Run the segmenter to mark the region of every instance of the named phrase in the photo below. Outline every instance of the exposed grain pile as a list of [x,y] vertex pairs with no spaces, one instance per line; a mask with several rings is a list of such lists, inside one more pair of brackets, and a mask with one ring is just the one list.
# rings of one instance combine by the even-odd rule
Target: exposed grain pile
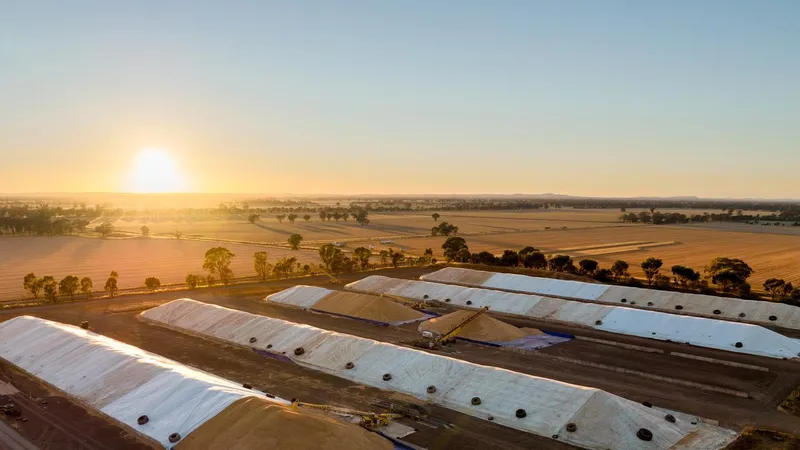
[[[458,336],[469,339],[486,342],[503,342],[516,340],[524,337],[528,334],[523,330],[501,321],[488,316],[484,314],[478,317],[469,323],[459,332]],[[436,318],[421,323],[418,329],[421,331],[431,331],[439,334],[443,334],[449,331],[476,312],[463,310],[464,311],[458,311]]]
[[336,291],[324,297],[313,306],[314,310],[350,316],[375,321],[389,323],[405,322],[424,319],[425,314],[406,306],[385,298],[370,295]]
[[250,397],[238,400],[197,429],[175,447],[176,450],[216,450],[249,449],[301,450],[315,448],[350,450],[389,450],[393,446],[388,440],[357,426],[345,423],[329,416],[306,409],[294,410],[279,406],[259,398]]

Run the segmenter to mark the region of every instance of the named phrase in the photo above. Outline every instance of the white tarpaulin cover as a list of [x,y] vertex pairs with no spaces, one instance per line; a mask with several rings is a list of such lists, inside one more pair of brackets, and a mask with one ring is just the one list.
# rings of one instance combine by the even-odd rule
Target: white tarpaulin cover
[[536,277],[516,274],[498,273],[461,268],[448,267],[419,277],[427,281],[465,285],[565,298],[606,303],[632,305],[637,308],[662,311],[670,313],[749,322],[800,330],[800,307],[779,303],[711,296],[702,294],[662,291],[650,289],[607,285]]
[[[0,323],[0,357],[86,404],[158,442],[166,448],[174,446],[167,440],[171,433],[179,433],[183,438],[237,400],[251,396],[256,396],[280,405],[289,405],[287,400],[266,398],[263,393],[247,389],[228,380],[191,368],[149,352],[76,327],[29,316],[22,316]],[[146,414],[150,421],[138,426],[137,418]]]
[[[142,318],[173,328],[284,356],[301,365],[362,384],[409,395],[477,417],[486,419],[490,416],[500,424],[546,437],[553,437],[580,447],[592,449],[671,449],[680,442],[685,448],[720,449],[733,439],[733,432],[699,422],[695,425],[668,422],[662,412],[596,389],[559,382],[497,368],[478,365],[422,351],[221,307],[182,298],[141,313]],[[691,445],[694,436],[701,431],[716,437],[704,441],[702,447]],[[636,436],[642,427],[652,432],[652,440],[646,441]],[[517,409],[524,409],[523,417],[517,417]]]
[[776,358],[800,358],[800,341],[792,339],[758,325],[733,322],[599,304],[586,303],[522,294],[412,280],[393,279],[381,276],[371,276],[346,285],[346,289],[364,293],[385,294],[416,300],[428,299],[442,301],[461,307],[478,308],[489,306],[490,311],[518,315],[543,320],[557,321],[620,334],[691,344],[697,346]]
[[318,302],[333,291],[323,288],[311,286],[298,285],[267,296],[266,299],[269,301],[303,309],[311,309]]

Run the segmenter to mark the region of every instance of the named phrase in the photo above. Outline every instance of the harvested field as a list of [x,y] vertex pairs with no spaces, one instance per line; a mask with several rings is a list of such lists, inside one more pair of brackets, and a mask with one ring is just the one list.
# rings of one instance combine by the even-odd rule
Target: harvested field
[[[200,237],[230,240],[284,244],[290,235],[297,233],[302,235],[307,243],[347,242],[430,235],[431,228],[437,224],[428,213],[372,213],[369,226],[362,227],[354,221],[322,221],[314,214],[309,222],[298,218],[293,225],[286,220],[281,223],[274,216],[266,215],[251,225],[244,216],[233,216],[219,219],[210,217],[192,220],[143,220],[139,218],[122,218],[113,223],[117,231],[139,234],[142,226],[148,226],[153,234],[171,235],[178,229],[188,237]],[[594,215],[594,220],[587,220],[580,212],[574,217],[569,213],[557,213],[560,217],[536,216],[531,213],[520,213],[497,211],[488,211],[478,214],[442,212],[439,222],[446,221],[458,226],[460,234],[480,234],[543,230],[547,228],[582,228],[602,226],[617,222],[616,214],[613,218]]]
[[187,273],[204,274],[202,267],[205,252],[211,247],[223,245],[236,254],[231,266],[235,276],[255,276],[252,254],[257,251],[268,251],[271,262],[286,256],[297,257],[300,262],[309,263],[319,261],[315,251],[272,248],[241,244],[223,244],[186,240],[148,239],[94,239],[78,237],[0,237],[0,252],[3,262],[0,272],[0,301],[28,297],[23,287],[22,279],[27,273],[32,272],[39,276],[50,275],[59,280],[68,275],[93,278],[95,290],[101,291],[108,275],[113,269],[119,273],[119,289],[143,287],[145,277],[158,276],[162,284],[183,283]]
[[[640,249],[632,248],[620,253],[605,255],[600,254],[592,257],[607,267],[618,258],[630,262],[632,275],[644,276],[638,264],[648,257],[653,256],[663,259],[665,269],[677,264],[689,266],[701,271],[714,257],[723,256],[744,259],[755,271],[750,281],[755,290],[768,278],[775,277],[800,283],[800,236],[759,233],[731,232],[701,229],[684,226],[668,226],[642,225],[623,227],[591,228],[576,230],[560,230],[526,233],[512,233],[465,237],[472,252],[489,251],[498,254],[507,249],[518,249],[530,245],[549,253],[561,252],[580,258],[584,252],[578,250],[566,251],[562,249],[605,246],[611,243],[642,242],[677,242],[673,245]],[[427,237],[401,240],[410,253],[420,253],[426,248],[433,248],[437,255],[441,256],[441,246],[446,237]]]
[[389,323],[405,322],[424,319],[425,314],[406,306],[385,298],[369,295],[340,291],[336,291],[324,297],[313,306],[314,310],[326,312],[380,322]]
[[[601,248],[583,249],[576,251],[581,255],[587,255],[595,256],[629,252],[641,250],[678,244],[676,241],[666,241],[664,242],[649,242],[632,245],[614,246],[608,246]],[[560,249],[559,252],[564,252],[566,249]]]
[[[525,337],[528,333],[516,327],[486,315],[481,315],[462,328],[458,335],[460,337],[483,342],[503,342],[516,340]],[[475,313],[474,311],[464,310],[454,312],[443,316],[426,321],[420,324],[419,331],[432,331],[440,335],[446,333]]]

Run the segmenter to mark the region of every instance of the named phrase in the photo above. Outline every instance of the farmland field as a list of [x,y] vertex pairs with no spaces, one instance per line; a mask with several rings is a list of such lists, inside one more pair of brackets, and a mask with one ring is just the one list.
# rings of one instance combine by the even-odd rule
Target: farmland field
[[[127,239],[93,239],[82,237],[0,237],[0,252],[4,263],[0,271],[0,300],[23,297],[22,278],[28,272],[60,278],[66,275],[89,276],[101,287],[111,269],[120,272],[120,288],[141,287],[146,276],[157,276],[164,283],[182,282],[188,272],[201,274],[203,253],[212,246],[224,245],[239,255],[232,266],[236,276],[253,276],[251,253],[262,249],[268,251],[271,263],[285,255],[296,256],[303,263],[319,261],[314,248],[326,243],[342,242],[346,252],[360,246],[373,246],[374,251],[391,248],[416,255],[431,247],[439,257],[445,237],[430,237],[430,229],[436,224],[429,212],[371,213],[369,225],[363,227],[352,221],[322,221],[314,214],[309,222],[299,219],[293,224],[285,220],[281,223],[272,215],[266,215],[252,224],[242,216],[215,218],[208,215],[194,218],[158,217],[124,217],[114,222],[115,230]],[[531,245],[547,253],[565,253],[577,258],[592,258],[607,266],[617,259],[629,261],[634,275],[642,276],[638,263],[650,256],[662,258],[666,269],[675,264],[687,265],[700,271],[713,257],[724,256],[743,259],[756,270],[750,282],[757,290],[766,278],[777,277],[800,284],[800,235],[794,233],[800,228],[723,223],[672,225],[621,224],[618,220],[619,210],[551,209],[524,211],[442,211],[438,222],[447,221],[459,227],[458,235],[464,237],[473,252],[486,250],[495,253]],[[293,252],[273,245],[285,246],[287,237],[295,233],[302,235],[304,250]],[[148,239],[138,237],[142,225],[148,226],[153,236]],[[163,235],[172,235],[177,229],[183,233],[184,239],[165,239]],[[661,210],[701,215],[702,210]],[[265,249],[257,244],[271,244]],[[392,240],[383,245],[380,240]]]
[[[394,214],[373,214],[369,215],[370,225],[362,227],[353,220],[336,222],[332,220],[323,222],[314,214],[310,222],[299,219],[293,224],[285,220],[281,223],[273,216],[266,215],[252,224],[243,217],[233,217],[226,219],[208,219],[192,221],[167,220],[161,221],[124,218],[113,223],[116,230],[138,234],[143,225],[148,226],[153,234],[172,234],[178,229],[186,236],[199,236],[220,239],[283,244],[290,235],[297,233],[303,236],[306,243],[322,244],[337,241],[346,242],[361,239],[377,239],[393,237],[428,236],[432,227],[436,224],[429,213],[398,213]],[[541,230],[548,228],[583,228],[605,226],[616,222],[617,213],[612,217],[607,214],[592,216],[595,220],[587,220],[580,212],[574,217],[569,213],[546,214],[541,217],[536,213],[522,213],[489,211],[475,214],[463,213],[443,213],[439,221],[448,221],[458,226],[460,234],[498,233]]]
[[[766,278],[775,277],[795,282],[800,281],[800,236],[754,232],[727,231],[697,228],[691,226],[637,225],[635,226],[556,230],[488,235],[464,236],[472,252],[489,251],[497,254],[506,249],[519,249],[530,244],[546,253],[564,253],[579,259],[584,258],[596,259],[604,266],[608,266],[616,260],[621,259],[629,261],[634,275],[644,276],[637,264],[651,256],[663,259],[665,269],[677,264],[686,265],[700,271],[713,257],[722,256],[744,259],[755,271],[750,281],[754,288],[759,288]],[[441,254],[442,237],[413,238],[396,241],[413,254],[430,247]]]
[[[119,288],[143,287],[145,277],[153,276],[158,277],[162,284],[183,282],[187,273],[204,274],[202,267],[205,251],[219,244],[199,241],[137,238],[131,239],[96,239],[80,237],[63,236],[59,237],[0,237],[0,253],[3,265],[0,269],[0,301],[26,297],[22,280],[27,273],[33,272],[38,276],[52,275],[57,281],[68,275],[92,277],[96,290],[101,290],[110,272],[115,269],[119,274]],[[317,262],[318,258],[314,251],[271,248],[242,244],[224,244],[237,256],[230,265],[236,277],[255,276],[252,256],[254,252],[263,250],[269,252],[269,261],[274,262],[284,256],[293,256],[303,263]]]

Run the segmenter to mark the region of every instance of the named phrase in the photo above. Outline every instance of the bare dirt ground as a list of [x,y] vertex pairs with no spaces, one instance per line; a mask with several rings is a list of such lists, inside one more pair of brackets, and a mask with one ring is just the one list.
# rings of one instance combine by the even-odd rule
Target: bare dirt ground
[[[138,440],[122,428],[87,410],[46,387],[33,378],[17,370],[9,364],[0,359],[0,383],[13,386],[19,392],[0,395],[0,405],[13,405],[14,414],[4,414],[0,412],[0,422],[4,422],[41,450],[76,450],[80,449],[95,450],[105,449],[136,450],[153,448]],[[0,449],[4,448],[4,442],[0,438]]]
[[[778,411],[777,406],[800,382],[799,363],[711,350],[533,321],[502,319],[517,325],[575,334],[579,337],[645,347],[651,351],[643,351],[579,339],[531,354],[524,354],[460,342],[448,349],[446,355],[481,364],[496,366],[575,384],[597,387],[633,400],[681,411],[720,421],[721,425],[737,429],[747,426],[767,427],[787,432],[800,429],[800,418]],[[87,320],[95,331],[233,380],[246,382],[284,397],[354,407],[366,407],[376,401],[397,398],[392,394],[361,386],[291,364],[267,359],[245,349],[212,343],[142,322],[136,318],[137,312],[177,297],[173,294],[159,294],[63,305],[46,306],[0,313],[0,320],[22,314],[29,314],[72,324]],[[406,342],[417,337],[414,324],[401,327],[380,327],[363,322],[293,309],[261,302],[265,295],[295,284],[296,280],[198,292],[191,296],[198,300],[369,338],[398,343]],[[417,427],[420,431],[408,438],[411,442],[432,448],[566,448],[556,442],[537,438],[447,410],[433,407],[437,417],[457,425],[452,429]],[[758,366],[763,370],[699,361],[679,356],[675,352]],[[381,274],[404,278],[415,278],[429,269],[391,269]],[[745,393],[748,398],[702,389],[691,383]],[[303,283],[336,288],[321,277],[304,279]],[[344,277],[345,283],[366,274],[354,274]],[[669,378],[678,382],[653,378],[648,375]]]

